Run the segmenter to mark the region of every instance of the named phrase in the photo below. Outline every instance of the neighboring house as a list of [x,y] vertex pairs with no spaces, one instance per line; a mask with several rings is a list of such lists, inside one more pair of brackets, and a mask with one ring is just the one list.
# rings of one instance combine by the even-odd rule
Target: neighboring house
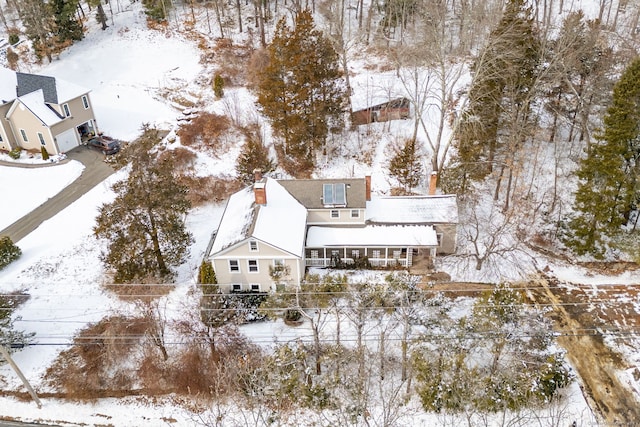
[[456,196],[372,197],[370,176],[360,179],[277,180],[263,177],[257,172],[255,184],[231,195],[208,254],[222,290],[265,291],[280,285],[298,284],[304,276],[306,267],[326,267],[338,264],[355,264],[366,259],[371,265],[380,267],[397,266],[408,268],[418,263],[431,266],[436,255],[454,253],[458,218]]
[[88,90],[69,82],[54,77],[16,72],[0,67],[0,150],[10,151],[18,147],[32,151],[40,151],[43,145],[51,155],[68,151],[79,145],[84,137],[97,134],[98,130]]
[[357,110],[353,111],[351,115],[352,123],[355,126],[365,124],[369,124],[373,122],[385,122],[390,120],[407,119],[410,114],[410,101],[406,98],[398,98],[392,100]]

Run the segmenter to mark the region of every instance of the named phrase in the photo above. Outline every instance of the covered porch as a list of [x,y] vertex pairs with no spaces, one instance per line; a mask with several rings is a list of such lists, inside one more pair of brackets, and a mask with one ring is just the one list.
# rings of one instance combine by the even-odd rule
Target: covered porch
[[341,265],[383,267],[395,267],[408,268],[413,265],[414,257],[426,257],[428,263],[432,263],[435,258],[438,244],[436,233],[432,226],[420,225],[403,226],[399,225],[371,225],[363,227],[354,228],[340,227],[310,227],[305,248],[305,267],[335,267]]

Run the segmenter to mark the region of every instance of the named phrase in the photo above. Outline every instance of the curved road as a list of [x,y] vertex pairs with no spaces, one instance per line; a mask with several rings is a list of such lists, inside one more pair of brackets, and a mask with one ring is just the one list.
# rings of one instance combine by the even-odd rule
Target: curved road
[[[80,161],[85,167],[81,175],[72,183],[57,194],[32,211],[3,230],[0,230],[0,236],[8,235],[15,244],[33,231],[41,224],[55,215],[78,199],[98,184],[114,173],[114,169],[108,164],[104,162],[105,156],[99,151],[86,148],[85,146],[80,146],[66,153],[69,159]],[[31,165],[11,165],[18,167],[34,167]],[[47,164],[42,167],[56,167]]]

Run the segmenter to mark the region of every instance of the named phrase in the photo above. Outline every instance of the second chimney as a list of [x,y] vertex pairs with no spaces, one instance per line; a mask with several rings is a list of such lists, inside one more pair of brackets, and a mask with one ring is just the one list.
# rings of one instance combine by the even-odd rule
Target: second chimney
[[437,183],[438,173],[435,171],[433,171],[430,176],[429,183],[429,188],[428,195],[435,195],[436,193]]
[[370,201],[371,199],[371,176],[365,176],[365,191],[366,201]]

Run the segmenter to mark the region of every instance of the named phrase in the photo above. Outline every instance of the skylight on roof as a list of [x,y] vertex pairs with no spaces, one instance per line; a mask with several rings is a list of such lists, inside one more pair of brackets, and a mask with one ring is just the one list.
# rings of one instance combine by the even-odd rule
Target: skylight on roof
[[346,205],[346,187],[344,183],[338,183],[336,184],[323,184],[323,201],[324,205]]

